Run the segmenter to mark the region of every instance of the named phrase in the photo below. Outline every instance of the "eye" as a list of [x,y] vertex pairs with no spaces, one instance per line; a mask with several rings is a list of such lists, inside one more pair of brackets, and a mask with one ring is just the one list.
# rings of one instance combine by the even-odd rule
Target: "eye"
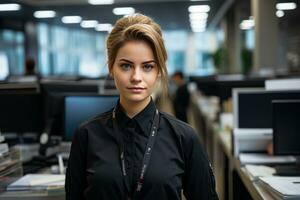
[[143,66],[143,70],[146,72],[150,72],[154,67],[153,64],[146,64]]
[[127,71],[129,71],[131,67],[131,64],[127,63],[122,63],[121,65],[120,63],[120,68],[121,66],[122,70]]

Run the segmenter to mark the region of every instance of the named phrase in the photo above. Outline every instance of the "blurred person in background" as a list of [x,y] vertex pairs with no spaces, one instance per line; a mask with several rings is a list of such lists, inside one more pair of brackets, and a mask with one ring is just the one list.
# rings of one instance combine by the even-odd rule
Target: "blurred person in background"
[[190,100],[190,95],[186,81],[185,81],[183,73],[180,71],[176,71],[172,76],[172,80],[175,84],[177,87],[173,99],[173,107],[176,118],[177,118],[187,123],[188,121],[187,116],[187,112]]

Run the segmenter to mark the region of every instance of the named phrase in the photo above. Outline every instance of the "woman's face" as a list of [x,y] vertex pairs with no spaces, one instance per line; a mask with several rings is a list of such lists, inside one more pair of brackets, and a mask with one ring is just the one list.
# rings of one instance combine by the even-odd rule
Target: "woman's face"
[[155,60],[152,50],[149,45],[145,42],[141,41],[129,41],[124,44],[119,50],[112,68],[110,71],[111,74],[114,78],[116,86],[120,93],[120,103],[141,103],[147,105],[156,83],[158,75],[158,67]]

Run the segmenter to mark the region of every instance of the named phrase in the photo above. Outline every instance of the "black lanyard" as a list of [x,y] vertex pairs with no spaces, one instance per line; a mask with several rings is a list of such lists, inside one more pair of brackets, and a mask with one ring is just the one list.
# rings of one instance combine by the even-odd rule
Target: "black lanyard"
[[[154,118],[146,148],[143,158],[142,166],[139,178],[137,181],[135,192],[140,192],[143,186],[144,180],[145,180],[144,176],[146,172],[151,157],[152,151],[157,133],[159,122],[159,113],[157,109],[156,109]],[[117,139],[119,146],[120,153],[120,157],[122,169],[123,176],[126,177],[127,173],[126,170],[124,154],[124,146],[122,138],[122,134],[119,130],[117,124],[115,113],[116,111],[116,106],[113,111],[113,125],[114,131],[117,135]]]

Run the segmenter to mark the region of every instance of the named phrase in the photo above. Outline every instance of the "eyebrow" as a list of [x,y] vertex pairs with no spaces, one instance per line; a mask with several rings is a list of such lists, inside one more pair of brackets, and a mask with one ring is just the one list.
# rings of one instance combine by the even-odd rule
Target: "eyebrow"
[[[129,60],[122,58],[118,61],[123,61],[133,64],[133,62]],[[157,63],[153,60],[149,60],[149,61],[142,62],[142,64],[153,63],[151,62]]]

